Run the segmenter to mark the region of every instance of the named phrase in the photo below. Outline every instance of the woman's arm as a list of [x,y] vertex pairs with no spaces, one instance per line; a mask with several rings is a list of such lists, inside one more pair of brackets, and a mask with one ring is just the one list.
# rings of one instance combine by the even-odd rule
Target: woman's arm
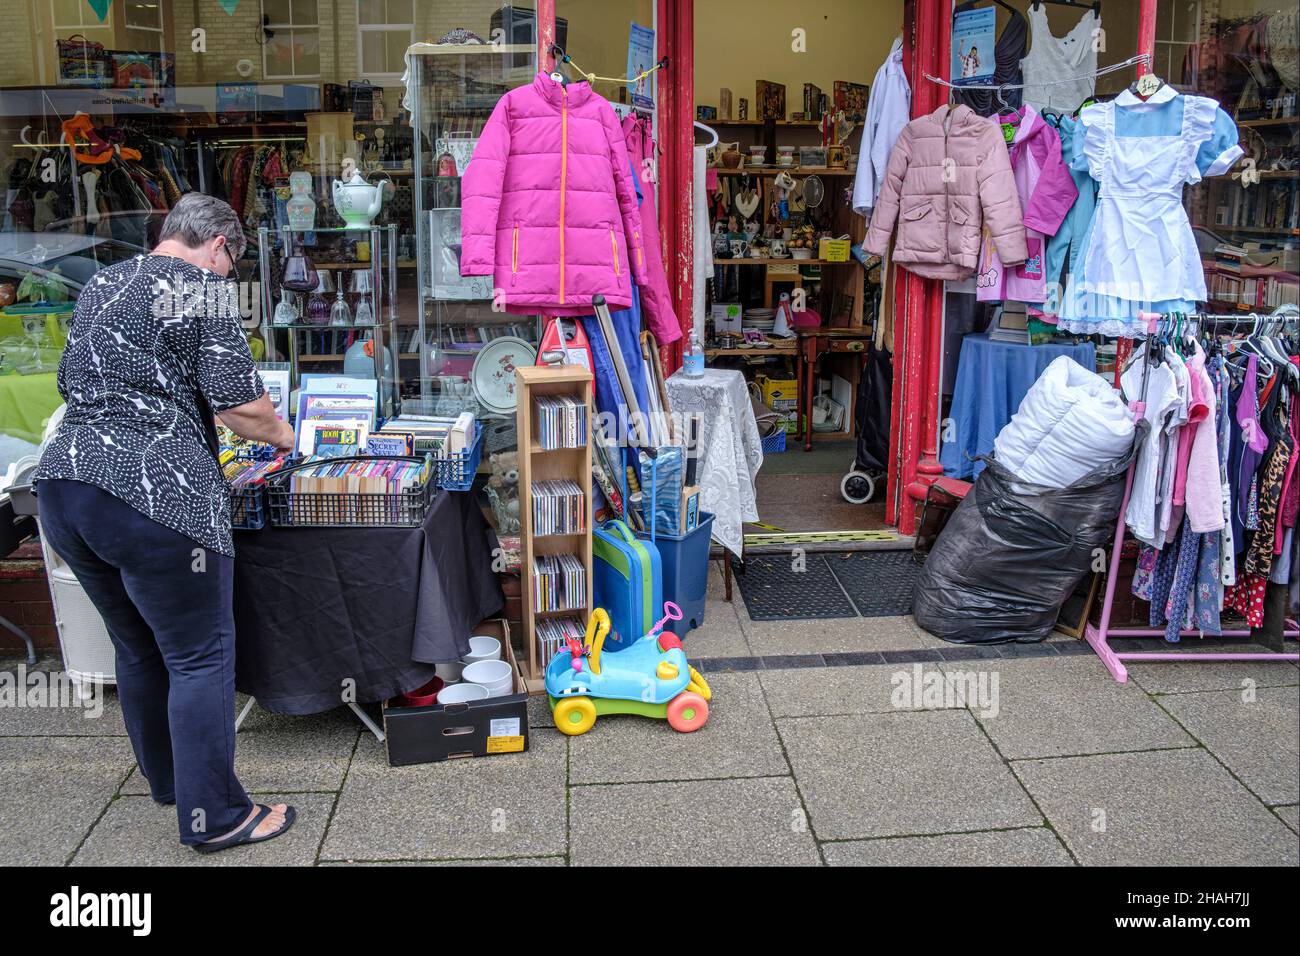
[[243,438],[274,445],[280,452],[291,452],[294,447],[294,431],[291,425],[278,419],[273,403],[265,392],[261,397],[251,402],[225,409],[217,417],[218,422]]

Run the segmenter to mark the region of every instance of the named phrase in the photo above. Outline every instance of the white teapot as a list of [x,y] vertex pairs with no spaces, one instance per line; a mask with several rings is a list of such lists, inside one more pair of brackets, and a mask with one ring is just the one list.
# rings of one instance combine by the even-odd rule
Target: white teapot
[[343,161],[342,173],[346,180],[335,179],[332,183],[332,196],[336,211],[348,226],[354,228],[368,228],[382,208],[384,185],[367,183],[351,159]]

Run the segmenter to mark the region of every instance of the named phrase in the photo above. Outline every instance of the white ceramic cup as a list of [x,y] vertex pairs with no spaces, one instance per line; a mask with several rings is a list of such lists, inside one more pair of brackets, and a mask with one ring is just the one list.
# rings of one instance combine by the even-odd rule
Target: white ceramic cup
[[462,679],[466,682],[480,684],[490,690],[503,683],[511,683],[513,676],[512,666],[507,662],[502,660],[483,660],[467,664],[462,673]]
[[446,684],[452,684],[460,681],[464,663],[460,661],[452,662],[440,662],[435,665],[437,676],[443,679]]
[[501,656],[501,644],[499,640],[493,637],[484,635],[476,635],[469,638],[470,652],[461,659],[464,664],[470,664],[478,661],[489,660],[499,660]]
[[437,695],[438,704],[443,705],[468,702],[485,699],[489,696],[489,691],[480,685],[471,683],[461,683],[444,687]]

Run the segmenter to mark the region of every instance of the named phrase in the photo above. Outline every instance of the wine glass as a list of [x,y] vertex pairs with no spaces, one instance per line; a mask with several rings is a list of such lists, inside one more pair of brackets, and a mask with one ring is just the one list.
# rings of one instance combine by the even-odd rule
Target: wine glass
[[352,323],[351,311],[344,297],[342,282],[340,282],[337,289],[336,300],[331,307],[329,317],[329,326],[334,327],[349,327]]
[[359,295],[353,320],[357,326],[367,326],[375,324],[375,318],[369,295],[372,290],[371,274],[367,269],[353,274],[353,291]]
[[329,270],[321,270],[318,275],[318,283],[309,296],[306,312],[306,322],[316,325],[326,325],[330,319],[330,305],[325,296],[331,291]]
[[44,313],[29,313],[23,315],[22,322],[23,332],[29,343],[32,359],[31,367],[34,372],[44,371],[41,343],[46,334],[46,317]]

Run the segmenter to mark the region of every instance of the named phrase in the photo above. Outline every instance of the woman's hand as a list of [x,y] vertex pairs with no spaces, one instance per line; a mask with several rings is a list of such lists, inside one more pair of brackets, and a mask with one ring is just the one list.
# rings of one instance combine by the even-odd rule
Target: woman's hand
[[281,422],[282,428],[282,434],[272,442],[278,452],[287,453],[293,452],[295,447],[295,435],[294,428],[287,422]]

